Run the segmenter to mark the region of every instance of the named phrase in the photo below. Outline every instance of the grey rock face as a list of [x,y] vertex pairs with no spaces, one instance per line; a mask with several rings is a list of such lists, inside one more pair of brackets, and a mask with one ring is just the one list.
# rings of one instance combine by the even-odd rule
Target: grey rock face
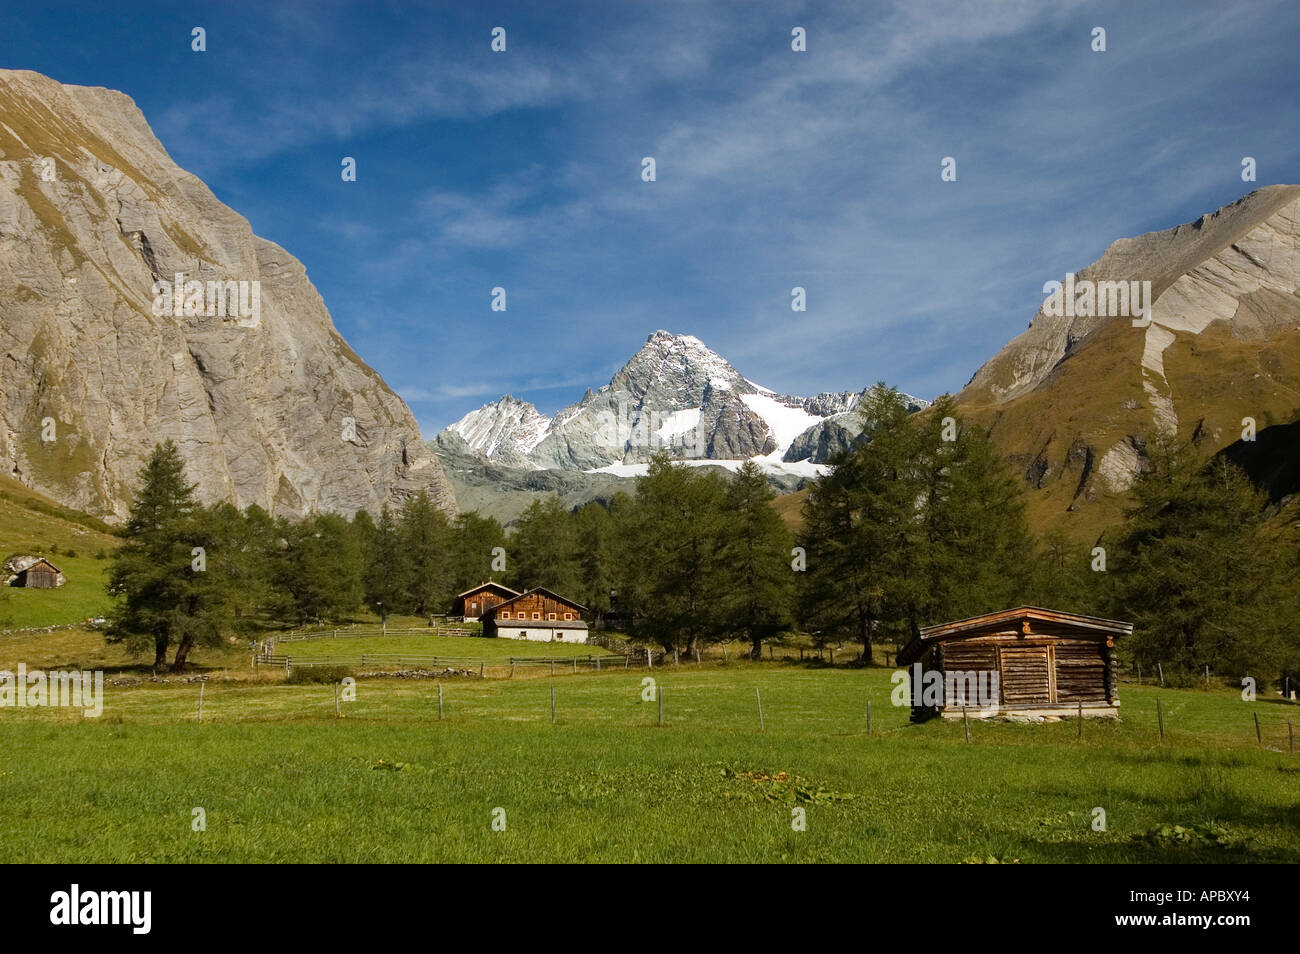
[[[1300,186],[1278,185],[1261,188],[1199,220],[1170,229],[1115,241],[1097,261],[1077,273],[1078,281],[1149,281],[1156,301],[1152,323],[1146,328],[1143,366],[1156,380],[1149,390],[1158,416],[1171,425],[1177,419],[1159,385],[1165,374],[1159,356],[1176,332],[1198,333],[1215,320],[1229,321],[1237,337],[1259,338],[1294,325],[1300,311],[1295,302],[1297,273],[1300,265]],[[1002,404],[1041,385],[1064,359],[1075,353],[1102,328],[1114,321],[1129,322],[1131,318],[1103,315],[1049,316],[1041,306],[1027,329],[976,371],[963,394],[983,391]]]
[[468,414],[446,431],[462,439],[469,447],[506,466],[525,467],[531,466],[527,456],[548,430],[550,421],[529,402],[507,395]]
[[[830,412],[830,416],[802,432],[790,445],[783,458],[787,462],[809,460],[815,463],[825,463],[836,454],[849,450],[861,440],[866,424],[858,408],[870,392],[870,387],[858,392],[824,393],[804,401],[804,408],[811,413],[820,413],[823,409]],[[926,400],[903,394],[908,410],[915,413],[931,405]]]
[[449,428],[489,459],[514,466],[529,465],[544,469],[592,470],[613,464],[642,462],[662,448],[679,457],[740,459],[770,452],[776,448],[764,419],[743,402],[742,396],[760,393],[737,370],[693,336],[656,331],[608,384],[596,391],[588,390],[580,401],[559,411],[547,424],[533,406],[509,397],[468,415]]
[[[446,510],[456,506],[450,487],[408,408],[341,338],[302,264],[278,245],[255,236],[246,220],[217,200],[202,182],[174,164],[129,96],[105,89],[67,86],[35,73],[0,69],[0,459],[4,472],[70,506],[116,521],[127,512],[138,470],[155,443],[169,437],[179,446],[202,500],[260,505],[276,514],[300,515],[317,510],[373,510],[424,489]],[[174,282],[201,281],[198,309],[160,309],[156,282]],[[207,309],[215,284],[244,282],[246,309]]]
[[[867,392],[825,392],[809,398],[773,394],[749,382],[728,362],[692,336],[660,331],[649,336],[644,346],[599,391],[588,390],[580,401],[559,411],[542,430],[536,408],[508,397],[468,415],[442,433],[455,433],[490,460],[514,466],[524,464],[546,469],[593,470],[616,464],[642,463],[660,449],[684,459],[740,460],[769,455],[781,449],[774,420],[793,415],[796,429],[806,420],[820,418],[795,439],[783,456],[784,462],[812,461],[820,464],[859,435],[863,427],[853,411]],[[915,411],[928,403],[908,397]]]

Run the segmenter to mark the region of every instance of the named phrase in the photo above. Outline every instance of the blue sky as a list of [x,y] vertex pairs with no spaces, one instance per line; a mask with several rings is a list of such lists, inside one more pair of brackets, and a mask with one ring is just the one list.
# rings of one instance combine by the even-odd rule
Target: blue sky
[[[416,3],[6,4],[0,64],[131,94],[174,159],[305,264],[345,338],[410,404],[428,438],[467,411],[511,391],[550,413],[604,382],[658,328],[697,335],[750,378],[783,393],[857,389],[880,379],[924,397],[961,388],[979,365],[1024,328],[1043,298],[1042,284],[1093,262],[1113,239],[1187,222],[1265,184],[1300,181],[1300,4],[1288,2],[768,2]],[[808,312],[790,311],[792,286],[807,288]],[[1257,159],[1258,183],[1241,182],[1241,157]],[[207,30],[207,53],[190,51],[191,27]],[[492,287],[507,288],[508,311],[490,311]],[[341,181],[341,157],[357,158],[358,181]],[[957,158],[957,182],[940,181],[942,157]],[[641,157],[656,157],[657,182],[641,181]],[[807,29],[807,53],[791,51],[792,27]],[[1107,52],[1090,50],[1092,27],[1106,28]],[[507,52],[489,49],[494,26],[506,27]]]

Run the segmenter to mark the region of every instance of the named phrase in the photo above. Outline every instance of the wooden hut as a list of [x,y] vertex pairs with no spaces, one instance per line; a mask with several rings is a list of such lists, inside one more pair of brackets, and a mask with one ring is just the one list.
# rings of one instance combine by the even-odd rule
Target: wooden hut
[[526,640],[586,643],[588,638],[588,625],[582,618],[585,607],[544,588],[534,588],[492,607],[483,618],[485,636]]
[[16,587],[35,588],[55,588],[62,585],[64,581],[64,576],[58,568],[44,558],[37,558],[16,571],[9,581],[9,585]]
[[488,610],[506,600],[519,595],[518,591],[492,581],[488,581],[457,595],[454,599],[450,616],[460,617],[467,621],[479,620]]
[[907,667],[907,699],[914,722],[935,716],[950,718],[1003,716],[1032,718],[1078,714],[1094,717],[1117,717],[1118,705],[1113,656],[1114,639],[1132,634],[1132,623],[1029,607],[1018,608],[925,628],[898,653],[898,664]]

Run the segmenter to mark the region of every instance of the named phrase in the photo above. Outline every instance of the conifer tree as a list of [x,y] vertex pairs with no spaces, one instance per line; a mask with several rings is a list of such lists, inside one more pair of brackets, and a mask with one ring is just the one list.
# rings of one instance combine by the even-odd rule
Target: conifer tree
[[1166,672],[1198,673],[1208,664],[1212,671],[1234,675],[1277,670],[1285,666],[1296,627],[1296,560],[1293,546],[1266,522],[1267,499],[1236,465],[1221,456],[1202,463],[1194,446],[1163,432],[1148,444],[1149,468],[1137,478],[1117,553],[1109,571],[1115,575],[1115,615],[1136,624],[1129,648],[1137,662],[1151,668],[1158,662]]
[[495,568],[501,565],[498,559],[507,545],[506,535],[499,521],[493,517],[485,517],[473,512],[459,514],[452,527],[452,538],[454,578],[451,587],[452,593],[460,593],[489,580],[503,582],[510,565],[507,560],[505,572]]
[[515,588],[521,591],[535,587],[544,587],[562,594],[574,592],[578,585],[577,546],[575,522],[570,512],[554,494],[534,501],[517,520],[507,546],[507,553],[510,564],[509,576]]
[[378,612],[384,618],[391,614],[409,612],[410,606],[406,590],[406,582],[410,576],[398,522],[389,507],[385,503],[370,538],[370,545],[364,556],[364,601],[368,609]]
[[450,525],[445,515],[434,504],[426,492],[422,490],[406,502],[399,523],[401,543],[404,552],[402,562],[404,599],[411,612],[422,615],[446,612],[454,595],[452,588]]
[[208,560],[217,558],[222,544],[212,525],[195,518],[202,512],[195,496],[195,487],[185,480],[183,462],[175,445],[169,440],[157,445],[139,474],[139,487],[123,532],[124,543],[113,553],[107,590],[119,600],[113,624],[105,635],[110,642],[123,642],[133,653],[153,649],[155,670],[164,668],[169,647],[178,647],[172,670],[183,671],[190,649],[196,644],[217,644],[232,615],[233,591],[223,574],[208,572]]
[[723,502],[725,517],[722,542],[719,550],[721,629],[727,636],[748,640],[752,658],[761,657],[762,643],[786,630],[790,624],[794,585],[792,565],[792,535],[772,505],[774,494],[766,478],[753,461],[747,461],[728,483]]
[[636,480],[636,495],[624,525],[632,545],[626,555],[636,586],[627,595],[636,602],[627,608],[636,614],[631,631],[640,638],[659,643],[666,649],[684,648],[688,656],[718,632],[720,568],[718,558],[724,523],[723,503],[725,488],[720,477],[674,462],[662,450],[651,459],[647,474]]
[[615,521],[609,510],[600,502],[592,502],[580,508],[573,516],[576,551],[574,560],[577,573],[577,588],[574,592],[574,597],[587,608],[594,626],[612,609],[610,591],[615,589],[616,531]]

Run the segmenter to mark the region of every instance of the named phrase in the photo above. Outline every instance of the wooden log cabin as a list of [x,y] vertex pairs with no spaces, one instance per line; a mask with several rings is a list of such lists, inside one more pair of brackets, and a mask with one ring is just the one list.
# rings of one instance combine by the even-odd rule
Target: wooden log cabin
[[496,582],[488,581],[457,595],[454,599],[450,615],[454,617],[460,617],[467,621],[478,621],[488,610],[506,600],[519,595],[519,592]]
[[[1118,702],[1113,651],[1115,638],[1132,634],[1132,623],[1030,607],[1018,608],[925,628],[898,653],[898,665],[906,667],[913,722],[936,716],[947,718],[986,717],[1039,718],[1081,714],[1086,717],[1118,717]],[[983,686],[993,690],[979,698],[970,698]]]
[[492,607],[483,618],[484,636],[539,641],[586,643],[588,638],[588,624],[582,618],[585,607],[544,588],[534,588]]
[[46,559],[40,558],[28,563],[16,572],[12,577],[9,584],[14,587],[35,588],[55,588],[62,585],[64,581],[64,577],[61,571]]

